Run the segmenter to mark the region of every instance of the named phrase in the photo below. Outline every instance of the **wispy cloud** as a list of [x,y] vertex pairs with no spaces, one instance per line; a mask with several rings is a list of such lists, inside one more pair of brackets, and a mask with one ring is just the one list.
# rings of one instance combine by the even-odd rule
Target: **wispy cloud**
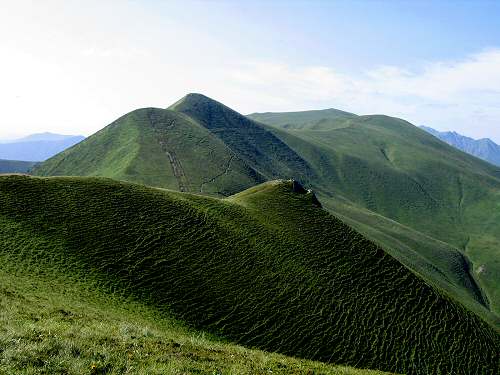
[[266,110],[295,110],[299,108],[336,107],[358,113],[383,113],[405,118],[418,124],[426,124],[443,129],[453,129],[467,134],[479,136],[490,136],[500,140],[500,49],[490,49],[457,61],[431,62],[414,71],[395,66],[381,66],[357,75],[343,74],[328,66],[317,66],[295,67],[284,63],[260,62],[243,64],[229,73],[232,84],[240,87],[250,96],[260,97],[262,102],[274,107]]

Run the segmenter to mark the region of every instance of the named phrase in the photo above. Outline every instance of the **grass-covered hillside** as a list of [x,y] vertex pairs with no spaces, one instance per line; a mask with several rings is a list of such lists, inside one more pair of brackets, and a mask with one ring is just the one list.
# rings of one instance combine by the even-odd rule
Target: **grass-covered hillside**
[[[441,291],[431,286],[382,250],[321,208],[313,195],[292,181],[269,182],[222,200],[96,178],[37,178],[22,176],[0,177],[0,230],[2,275],[2,300],[9,301],[2,313],[19,318],[2,320],[2,366],[77,366],[74,371],[91,366],[118,371],[130,362],[134,366],[169,366],[190,366],[193,373],[198,361],[211,362],[229,372],[232,363],[253,372],[266,372],[267,365],[286,373],[312,366],[319,372],[333,372],[333,368],[253,351],[244,359],[244,349],[227,344],[215,344],[210,337],[194,339],[190,329],[201,329],[239,344],[297,357],[402,373],[441,374],[499,373],[499,334],[491,326]],[[168,331],[172,317],[185,323],[175,334]]]
[[[343,217],[354,226],[396,253],[401,253],[401,245],[417,251],[448,278],[453,272],[446,271],[440,263],[457,249],[469,259],[458,272],[472,281],[476,280],[483,295],[483,304],[498,314],[500,309],[500,172],[498,168],[459,151],[403,120],[379,115],[370,116],[340,115],[327,110],[295,113],[270,113],[249,115],[253,119],[264,122],[275,129],[275,134],[306,161],[316,174],[308,183],[314,188],[326,208]],[[437,247],[450,250],[435,252]],[[435,240],[442,241],[442,245],[436,246]],[[404,255],[398,254],[403,262]]]
[[28,266],[23,263],[3,262],[0,272],[0,374],[61,374],[70,375],[93,374],[212,374],[283,374],[376,375],[382,372],[333,365],[280,355],[242,347],[199,330],[195,330],[150,306],[96,289],[94,284],[81,279]]
[[384,116],[360,116],[336,110],[257,114],[249,116],[272,126],[260,124],[203,95],[191,93],[167,109],[150,108],[133,111],[77,145],[55,156],[34,169],[34,174],[44,176],[57,175],[103,176],[182,191],[224,197],[274,178],[295,178],[315,190],[324,207],[381,245],[399,260],[432,283],[447,291],[489,320],[498,322],[500,303],[500,209],[500,174],[494,167],[456,150],[404,121]]
[[29,172],[32,167],[37,163],[35,162],[24,161],[10,160],[4,160],[0,159],[0,174],[11,173],[25,173]]

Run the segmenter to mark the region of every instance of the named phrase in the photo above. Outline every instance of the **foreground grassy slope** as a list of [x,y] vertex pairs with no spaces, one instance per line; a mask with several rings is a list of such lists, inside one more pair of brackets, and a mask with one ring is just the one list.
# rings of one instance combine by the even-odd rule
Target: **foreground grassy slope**
[[148,306],[113,295],[102,293],[91,284],[72,279],[68,280],[60,274],[32,268],[28,270],[21,265],[3,262],[0,272],[0,374],[121,374],[126,373],[135,374],[298,374],[365,375],[382,374],[377,371],[361,370],[288,357],[245,348],[219,339],[201,331],[196,331]]
[[35,162],[24,161],[8,160],[1,160],[0,158],[0,174],[9,173],[26,173],[37,163]]
[[[408,227],[432,238],[445,242],[451,247],[458,249],[471,260],[470,273],[465,266],[460,272],[468,273],[476,279],[483,290],[485,304],[498,314],[500,306],[500,172],[498,168],[457,150],[405,121],[385,116],[373,116],[331,117],[328,109],[322,114],[331,126],[317,127],[322,111],[316,111],[308,123],[305,118],[307,113],[294,113],[251,115],[253,119],[261,119],[274,127],[276,135],[299,154],[314,169],[317,177],[308,181],[328,209],[361,224],[358,229],[370,227],[373,235],[375,230],[383,232],[376,235],[378,240],[394,231],[394,225],[403,224],[397,228],[396,240],[414,236],[403,227]],[[372,216],[360,214],[368,209],[396,222],[382,218],[375,223]],[[430,249],[433,245],[424,240],[419,247]],[[381,241],[385,247],[391,244]],[[402,241],[415,248],[410,242]],[[426,253],[432,258],[431,252]]]
[[379,248],[318,207],[314,195],[289,182],[267,183],[224,200],[164,191],[107,180],[83,178],[58,178],[44,179],[12,176],[0,178],[0,205],[2,264],[14,264],[36,274],[64,274],[80,283],[85,282],[103,292],[133,298],[165,314],[171,313],[193,327],[201,328],[246,345],[300,357],[405,373],[473,373],[492,374],[498,372],[499,334],[477,316],[427,284]]

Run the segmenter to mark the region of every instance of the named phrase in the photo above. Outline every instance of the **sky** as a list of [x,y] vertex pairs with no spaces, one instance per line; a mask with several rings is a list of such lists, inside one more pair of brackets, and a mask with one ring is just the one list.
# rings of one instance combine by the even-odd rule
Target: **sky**
[[451,130],[476,138],[488,137],[500,143],[500,1],[201,1],[49,1],[1,0],[0,23],[0,100],[2,108],[0,139],[14,138],[38,132],[90,135],[126,113],[141,107],[167,107],[188,93],[199,92],[218,100],[242,113],[335,108],[360,114],[386,114],[444,131]]

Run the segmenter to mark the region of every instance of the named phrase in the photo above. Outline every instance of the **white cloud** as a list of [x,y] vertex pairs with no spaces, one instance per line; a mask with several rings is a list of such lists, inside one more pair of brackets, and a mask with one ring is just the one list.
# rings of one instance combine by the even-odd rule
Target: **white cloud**
[[[334,107],[359,113],[382,113],[401,117],[418,124],[424,124],[445,130],[455,130],[477,137],[491,136],[500,142],[500,50],[492,49],[468,57],[460,61],[428,63],[416,72],[395,66],[381,66],[355,76],[342,74],[327,66],[294,67],[286,64],[262,63],[243,64],[229,74],[232,85],[243,87],[247,97],[254,96],[260,98],[259,103],[254,103],[260,111],[311,109],[321,107]],[[242,103],[242,107],[248,107]]]

